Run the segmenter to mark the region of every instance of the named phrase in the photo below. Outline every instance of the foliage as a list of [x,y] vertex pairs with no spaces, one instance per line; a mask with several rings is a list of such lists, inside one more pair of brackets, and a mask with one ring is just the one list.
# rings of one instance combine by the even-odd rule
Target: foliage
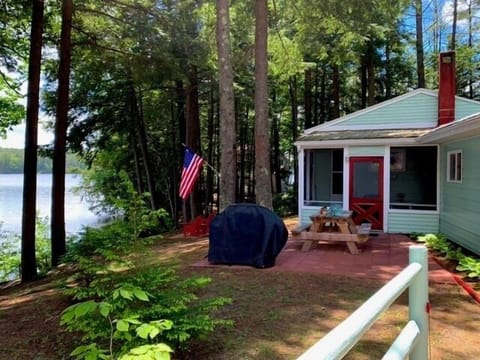
[[456,268],[456,270],[466,273],[467,277],[480,279],[480,259],[471,257],[469,256],[464,256],[459,259],[459,263]]
[[[24,154],[24,149],[12,149],[0,148],[0,173],[11,174],[21,174],[24,170],[24,164],[23,160]],[[72,173],[79,169],[85,168],[85,166],[76,155],[68,153],[66,160],[66,165],[67,173]],[[46,157],[38,157],[37,170],[40,173],[51,173],[52,167],[52,162],[50,158]]]
[[135,188],[128,174],[125,170],[115,170],[109,166],[84,171],[82,189],[98,211],[103,211],[123,218],[125,224],[119,226],[130,226],[133,233],[134,241],[143,235],[163,232],[171,228],[172,224],[168,214],[164,209],[153,210],[146,204],[151,194],[147,193],[139,194]]
[[210,282],[208,278],[194,278],[179,280],[173,269],[159,266],[139,267],[138,263],[143,263],[151,240],[141,236],[155,228],[159,218],[167,215],[161,211],[151,211],[146,205],[144,196],[137,194],[126,173],[119,171],[118,176],[118,185],[128,196],[128,201],[121,197],[113,201],[117,209],[122,210],[124,220],[116,220],[100,228],[86,228],[75,242],[70,244],[65,259],[74,263],[77,270],[70,280],[74,283],[73,287],[67,288],[65,292],[80,302],[65,309],[61,321],[69,331],[80,331],[83,335],[84,344],[73,351],[72,355],[79,359],[101,359],[122,358],[129,359],[140,354],[147,358],[156,351],[160,351],[160,358],[168,359],[170,348],[183,348],[192,339],[201,337],[210,332],[220,325],[228,325],[228,321],[215,319],[210,316],[211,312],[230,301],[222,297],[210,299],[200,300],[195,293]]
[[297,213],[297,195],[292,187],[288,189],[288,190],[275,195],[273,199],[273,204],[274,210],[280,217],[292,215]]
[[9,236],[2,228],[2,224],[0,221],[0,282],[9,280],[13,277],[17,277],[19,272],[20,262],[20,257],[19,252],[18,241],[13,236]]
[[458,247],[451,243],[444,234],[426,234],[426,235],[417,235],[417,241],[425,243],[427,247],[437,251],[448,259],[458,261],[456,268],[457,271],[465,272],[467,277],[472,278],[480,278],[480,259],[465,255],[463,252],[461,247]]
[[[0,225],[0,281],[10,280],[19,277],[21,256],[20,239],[19,235],[13,234],[8,234],[2,231],[1,222]],[[42,218],[37,215],[36,222],[36,227],[35,242],[37,269],[39,276],[45,276],[51,268],[50,258],[51,252],[51,248],[49,238],[48,218]]]
[[156,266],[137,268],[135,262],[143,261],[147,250],[141,240],[132,241],[134,232],[130,225],[120,222],[116,222],[99,229],[87,229],[75,247],[70,248],[67,258],[73,259],[77,266],[77,272],[71,280],[75,281],[74,286],[64,291],[79,302],[64,310],[61,321],[68,331],[78,331],[82,333],[84,344],[74,350],[71,355],[79,359],[109,359],[119,357],[129,359],[143,352],[147,356],[158,350],[165,360],[171,348],[185,348],[190,340],[201,337],[214,330],[217,326],[230,324],[229,321],[212,318],[209,314],[230,301],[225,298],[201,299],[194,293],[211,282],[209,278],[191,278],[184,280],[179,279],[172,268]]
[[190,340],[201,337],[214,330],[217,326],[231,324],[227,321],[212,318],[210,313],[230,301],[224,297],[200,300],[194,292],[211,282],[208,278],[191,278],[184,280],[179,280],[173,269],[155,266],[125,273],[107,271],[97,274],[95,279],[88,286],[69,289],[68,293],[74,295],[74,299],[82,301],[66,308],[62,315],[61,322],[68,331],[79,331],[83,334],[83,340],[89,350],[94,342],[103,350],[111,341],[115,343],[109,351],[116,354],[124,354],[134,347],[159,342],[164,342],[175,348],[185,348]]

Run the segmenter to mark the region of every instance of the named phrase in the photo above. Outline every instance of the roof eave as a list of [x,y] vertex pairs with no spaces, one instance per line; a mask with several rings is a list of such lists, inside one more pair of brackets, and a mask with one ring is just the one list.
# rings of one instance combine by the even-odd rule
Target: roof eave
[[424,143],[442,143],[474,137],[480,135],[480,112],[463,119],[439,127],[419,137],[417,142]]
[[392,145],[397,146],[406,145],[413,145],[417,144],[416,136],[411,138],[385,138],[363,139],[347,139],[325,140],[299,140],[294,143],[297,148],[307,149],[324,148],[342,148],[348,146],[379,146]]

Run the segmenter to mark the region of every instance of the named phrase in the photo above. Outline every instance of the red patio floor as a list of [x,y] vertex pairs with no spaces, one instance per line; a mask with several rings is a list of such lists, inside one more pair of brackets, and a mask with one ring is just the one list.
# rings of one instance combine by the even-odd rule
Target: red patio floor
[[[359,255],[353,255],[349,253],[346,244],[341,243],[337,244],[320,243],[314,248],[308,251],[301,251],[301,241],[289,239],[286,245],[278,256],[274,267],[258,270],[278,272],[282,271],[340,275],[382,280],[388,281],[396,275],[408,265],[409,247],[416,244],[404,235],[379,234],[371,237]],[[429,281],[439,283],[455,283],[453,276],[430,257],[429,262]],[[191,266],[198,267],[219,267],[250,268],[241,266],[215,265],[208,263],[207,258]]]

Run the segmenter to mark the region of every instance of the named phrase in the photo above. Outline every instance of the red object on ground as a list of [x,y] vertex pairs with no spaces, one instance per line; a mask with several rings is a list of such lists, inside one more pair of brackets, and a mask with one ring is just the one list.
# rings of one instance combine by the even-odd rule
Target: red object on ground
[[459,285],[478,303],[480,304],[480,294],[479,294],[468,284],[459,276],[457,275],[453,275],[454,279],[457,283]]
[[183,225],[183,232],[184,236],[205,236],[209,234],[209,230],[211,222],[216,214],[212,213],[207,217],[202,216],[198,216],[190,222]]

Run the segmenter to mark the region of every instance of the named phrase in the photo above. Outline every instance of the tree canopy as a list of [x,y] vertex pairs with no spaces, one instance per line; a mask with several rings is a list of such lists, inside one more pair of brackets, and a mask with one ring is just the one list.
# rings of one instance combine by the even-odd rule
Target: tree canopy
[[[220,73],[216,40],[217,1],[103,0],[73,1],[71,74],[66,145],[68,150],[77,153],[91,169],[90,176],[98,193],[115,191],[121,170],[127,174],[139,193],[148,193],[151,209],[165,208],[175,221],[218,208],[220,189],[226,178],[233,180],[234,201],[254,201],[261,189],[256,187],[255,98],[255,1],[227,2],[229,10],[229,36],[233,77],[234,120],[227,126],[236,127],[229,157],[236,159],[219,178],[216,172],[226,160],[222,153],[222,123]],[[417,87],[416,34],[415,4],[411,1],[349,0],[341,2],[331,0],[297,1],[276,0],[268,2],[267,53],[268,65],[267,108],[271,172],[274,207],[280,195],[297,186],[291,180],[295,170],[294,140],[303,129],[393,97]],[[479,72],[479,3],[474,1],[457,1],[455,34],[453,26],[453,1],[423,1],[422,27],[426,88],[437,88],[436,59],[440,51],[447,50],[454,42],[457,53],[458,94],[474,99],[480,99]],[[30,19],[25,7],[28,1],[3,1],[0,19],[0,134],[24,117],[23,107],[16,102],[21,96],[21,81],[25,79]],[[46,8],[42,65],[42,111],[53,120],[56,109],[61,17],[59,2],[46,2]],[[182,143],[189,145],[208,162],[189,201],[183,204],[177,195],[183,157]]]

